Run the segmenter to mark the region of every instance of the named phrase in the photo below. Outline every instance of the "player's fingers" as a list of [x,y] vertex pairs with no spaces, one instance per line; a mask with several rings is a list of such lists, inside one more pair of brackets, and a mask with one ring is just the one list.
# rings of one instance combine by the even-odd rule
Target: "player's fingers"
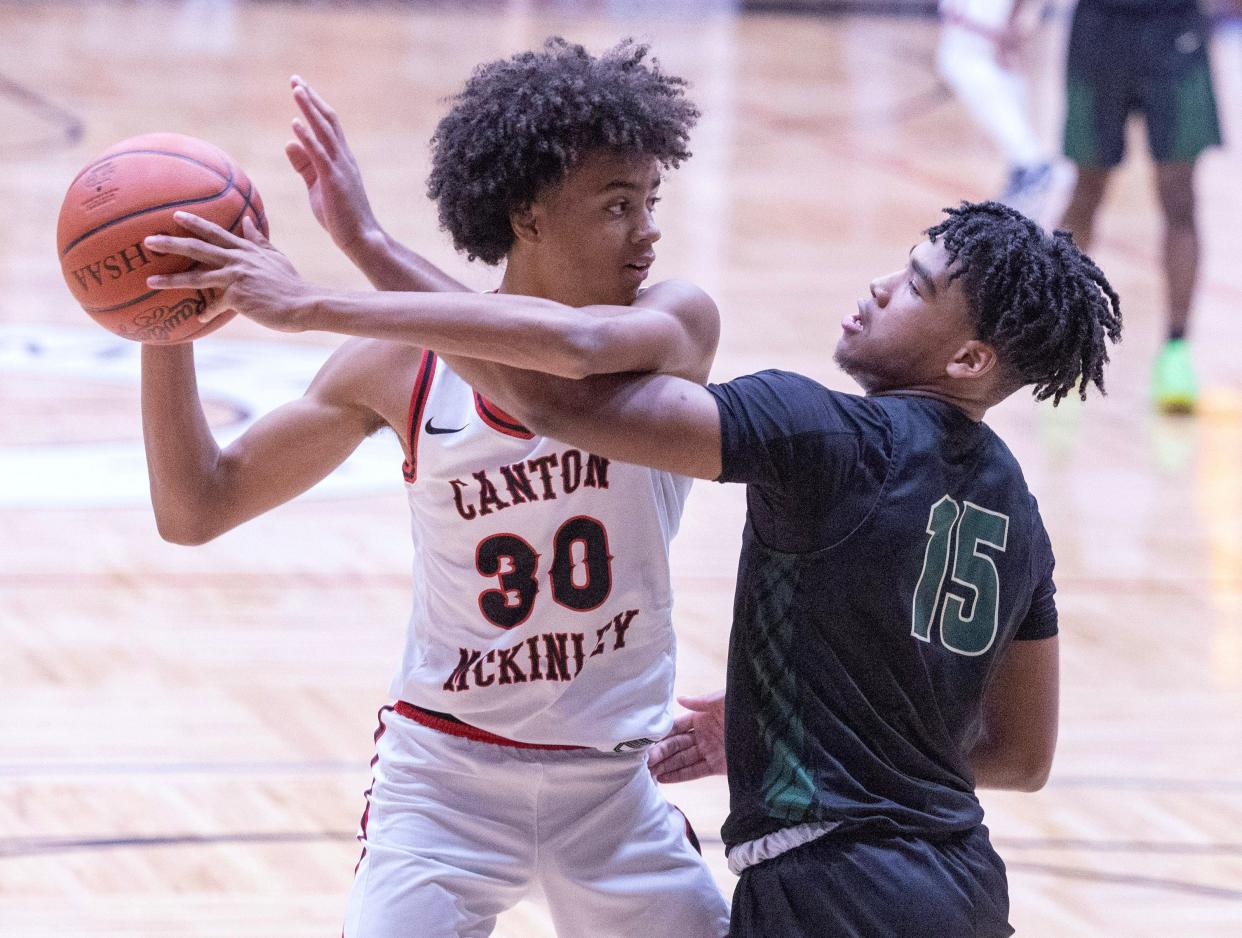
[[692,734],[694,731],[694,713],[679,714],[675,717],[670,731],[666,738],[681,734]]
[[670,734],[663,739],[656,742],[647,752],[652,753],[667,753],[676,752],[689,747],[693,747],[696,743],[696,735],[690,732]]
[[308,187],[312,185],[317,177],[317,172],[313,162],[300,142],[295,140],[286,142],[285,153],[292,168],[301,176]]
[[200,323],[205,324],[209,323],[224,313],[228,312],[228,308],[221,303],[218,298],[208,304],[200,314],[196,317]]
[[177,211],[173,216],[178,225],[190,232],[196,239],[225,248],[232,248],[244,246],[244,240],[211,221],[196,215],[182,211]]
[[219,270],[207,268],[197,268],[192,270],[173,274],[153,275],[147,278],[148,288],[159,290],[170,289],[222,289],[228,285],[231,278]]
[[308,83],[303,81],[302,85],[305,89],[308,96],[315,107],[330,125],[338,141],[343,142],[344,138],[342,127],[339,117],[335,111],[317,91]]
[[712,772],[703,763],[690,768],[657,776],[654,779],[661,784],[672,784],[691,781],[710,776]]
[[656,768],[653,772],[655,779],[662,783],[672,783],[692,780],[712,774],[710,767],[705,761],[692,754],[684,754],[685,758],[670,760]]
[[292,128],[298,140],[311,160],[317,173],[326,169],[330,162],[330,158],[322,143],[300,118],[295,118],[292,122]]
[[653,745],[648,752],[648,764],[653,773],[673,758],[682,758],[684,753],[695,749],[692,735],[664,740]]
[[338,147],[338,143],[335,130],[328,119],[315,105],[311,99],[306,87],[299,87],[294,91],[295,99],[308,125],[330,158],[335,158]]
[[703,758],[696,749],[683,749],[678,753],[673,753],[661,759],[648,760],[647,767],[656,778],[672,772],[676,772],[698,762],[703,762]]
[[271,248],[272,245],[270,241],[259,228],[254,219],[248,214],[243,217],[242,223],[243,235],[247,240],[266,248]]
[[229,249],[194,238],[185,238],[168,235],[152,235],[144,240],[144,245],[152,249],[157,254],[173,254],[190,258],[213,267],[217,267],[227,262],[229,255]]
[[679,696],[677,699],[679,704],[689,710],[700,712],[708,710],[719,705],[721,698],[721,692],[714,692],[709,694],[696,696]]

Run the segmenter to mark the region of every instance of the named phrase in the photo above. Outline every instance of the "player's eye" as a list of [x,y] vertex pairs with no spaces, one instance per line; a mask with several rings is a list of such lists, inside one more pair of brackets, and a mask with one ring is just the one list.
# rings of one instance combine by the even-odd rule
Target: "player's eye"
[[623,217],[628,209],[629,205],[628,201],[622,200],[622,201],[611,204],[605,209],[615,217]]
[[647,200],[647,207],[648,211],[654,211],[655,207],[662,199],[657,196],[653,196]]
[[917,286],[915,279],[912,277],[908,282],[911,292],[922,299],[922,295]]

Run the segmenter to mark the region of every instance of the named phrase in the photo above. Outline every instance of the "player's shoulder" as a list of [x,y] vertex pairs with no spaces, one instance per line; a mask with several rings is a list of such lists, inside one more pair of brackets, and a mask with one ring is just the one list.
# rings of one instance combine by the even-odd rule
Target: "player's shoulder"
[[1007,443],[994,429],[984,422],[974,423],[969,424],[976,430],[986,451],[986,459],[993,472],[1002,474],[1008,477],[1010,486],[1015,494],[1015,498],[1023,500],[1028,499],[1034,508],[1035,503],[1019,460]]
[[418,346],[386,340],[369,338],[349,338],[338,346],[332,353],[325,366],[344,378],[367,378],[374,375],[375,369],[380,368],[388,372],[418,366],[422,358],[424,350]]
[[640,291],[635,301],[636,304],[647,305],[658,303],[668,304],[672,303],[715,307],[715,303],[710,296],[703,288],[691,281],[681,278],[671,278],[652,285]]
[[344,403],[365,406],[380,412],[387,411],[388,397],[407,398],[424,356],[423,349],[413,345],[369,338],[349,338],[333,351],[315,378],[311,388],[319,395]]
[[716,387],[733,388],[745,394],[767,396],[788,403],[799,402],[844,412],[877,412],[882,409],[872,400],[862,395],[835,390],[808,375],[781,369],[767,369],[741,376]]
[[665,369],[700,384],[707,381],[720,339],[720,316],[715,302],[707,292],[697,285],[687,280],[673,279],[656,284],[640,293],[632,306],[657,310],[677,323],[677,331],[683,339],[675,344],[683,350],[675,367]]
[[877,435],[887,438],[890,426],[888,416],[876,402],[863,396],[835,390],[804,374],[777,369],[770,369],[738,377],[725,383],[709,385],[709,390],[716,398],[724,420],[766,426],[785,435],[810,433],[824,435],[846,434],[859,437]]
[[719,312],[715,301],[703,288],[688,280],[675,278],[657,283],[642,291],[635,300],[633,305],[659,309],[687,321],[718,324]]

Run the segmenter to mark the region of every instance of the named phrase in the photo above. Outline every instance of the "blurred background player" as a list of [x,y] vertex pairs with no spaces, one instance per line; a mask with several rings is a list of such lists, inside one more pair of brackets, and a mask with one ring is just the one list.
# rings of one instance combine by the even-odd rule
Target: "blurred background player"
[[1141,113],[1145,121],[1148,147],[1155,164],[1155,190],[1164,219],[1163,264],[1166,291],[1167,331],[1152,371],[1151,400],[1160,411],[1189,414],[1198,401],[1198,384],[1187,339],[1200,256],[1194,177],[1197,157],[1207,148],[1222,143],[1208,55],[1209,25],[1196,0],[1079,0],[1072,21],[1066,65],[1067,105],[1064,140],[1065,154],[1079,167],[1075,187],[1061,224],[1086,251],[1092,242],[1095,218],[1111,174],[1125,156],[1125,128],[1131,113]]
[[941,28],[935,59],[939,73],[966,108],[974,121],[991,139],[1008,164],[1008,176],[999,200],[1037,219],[1056,181],[1051,156],[1032,124],[1027,96],[1027,85],[1019,59],[1020,48],[1031,27],[1027,16],[1019,14],[1040,4],[1023,4],[1021,0],[940,0]]
[[[662,798],[645,765],[645,748],[668,731],[675,656],[668,551],[691,480],[603,459],[533,433],[474,390],[436,352],[482,351],[517,367],[583,375],[584,367],[668,371],[702,383],[714,357],[719,327],[715,303],[690,283],[666,281],[641,292],[660,234],[653,217],[662,168],[681,163],[698,110],[685,98],[683,80],[663,73],[644,47],[625,41],[598,58],[557,38],[543,48],[479,66],[436,129],[429,189],[458,248],[489,263],[507,262],[498,296],[476,294],[387,237],[374,219],[336,115],[307,86],[295,80],[295,98],[305,119],[287,153],[307,184],[315,215],[378,288],[435,291],[447,314],[408,341],[419,321],[384,293],[367,294],[351,321],[360,336],[335,351],[302,398],[273,411],[222,452],[213,441],[196,390],[192,346],[143,347],[142,406],[153,503],[162,535],[178,543],[202,543],[307,490],[343,461],[366,436],[389,426],[406,447],[405,477],[414,539],[414,601],[403,660],[391,688],[396,704],[381,710],[373,780],[359,837],[363,845],[344,926],[346,938],[411,934],[436,938],[490,934],[499,914],[536,889],[544,894],[559,935],[635,934],[717,938],[727,931],[727,905],[699,854],[685,818]],[[494,335],[481,332],[475,305],[520,303],[525,314]],[[163,238],[155,247],[204,256],[183,239]]]

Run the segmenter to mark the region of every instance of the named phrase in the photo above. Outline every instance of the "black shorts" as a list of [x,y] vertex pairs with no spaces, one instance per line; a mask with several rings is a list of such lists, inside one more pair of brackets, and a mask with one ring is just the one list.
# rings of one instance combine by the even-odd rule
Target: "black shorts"
[[1006,938],[1014,933],[1008,922],[1008,892],[1004,863],[990,845],[986,828],[981,827],[933,842],[925,838],[891,837],[864,840],[832,833],[743,871],[734,893],[730,938],[927,938],[942,935],[954,938]]
[[1067,103],[1064,147],[1066,156],[1081,166],[1108,168],[1120,163],[1124,155],[1126,122],[1131,113],[1142,112],[1146,123],[1149,151],[1157,162],[1190,162],[1207,147],[1220,144],[1221,138],[1208,56],[1209,33],[1206,19],[1192,5],[1181,12],[1154,14],[1091,4],[1080,4],[1073,15],[1067,59]]

